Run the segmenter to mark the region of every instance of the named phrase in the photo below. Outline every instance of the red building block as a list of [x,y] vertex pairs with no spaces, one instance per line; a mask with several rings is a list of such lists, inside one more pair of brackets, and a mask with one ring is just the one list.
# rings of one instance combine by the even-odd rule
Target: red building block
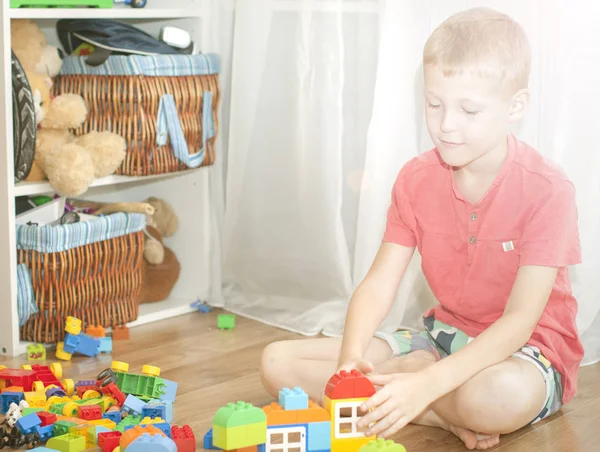
[[196,452],[196,442],[195,437],[191,428],[189,425],[185,425],[181,428],[177,426],[172,426],[171,431],[171,436],[177,447],[177,452]]
[[104,452],[112,452],[115,448],[119,446],[120,439],[122,435],[122,433],[118,431],[112,431],[110,432],[103,432],[98,434],[98,445],[102,450]]
[[14,369],[5,368],[5,369],[0,370],[0,380],[6,380],[5,387],[13,386],[17,386],[22,387],[24,392],[31,392],[33,383],[36,381],[36,372],[32,370],[28,370]]
[[36,364],[31,367],[35,373],[35,377],[43,383],[45,388],[50,385],[54,385],[64,390],[65,389],[61,383],[51,371],[50,367]]
[[85,420],[95,420],[102,419],[102,408],[98,405],[88,405],[86,406],[80,406],[78,409],[78,418]]
[[57,421],[57,417],[56,414],[46,412],[42,411],[44,412],[38,412],[36,413],[39,418],[40,418],[42,427],[47,426],[53,424]]
[[77,390],[77,395],[81,398],[83,398],[83,394],[87,391],[89,390],[93,390],[99,392],[101,392],[99,387],[96,385],[90,385],[86,386],[77,386],[76,392]]
[[356,370],[352,370],[351,372],[341,371],[331,377],[326,386],[325,392],[325,396],[332,400],[359,398],[368,398],[375,394],[375,388],[369,379],[361,373]]

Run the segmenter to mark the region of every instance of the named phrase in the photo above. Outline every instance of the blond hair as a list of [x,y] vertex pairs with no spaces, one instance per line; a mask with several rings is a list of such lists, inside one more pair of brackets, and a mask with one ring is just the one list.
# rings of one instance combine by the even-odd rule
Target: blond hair
[[530,48],[527,36],[521,25],[508,16],[488,8],[473,8],[455,14],[442,23],[431,35],[425,45],[423,55],[423,64],[436,67],[447,77],[467,71],[483,76],[497,78],[504,89],[512,94],[528,86],[531,62]]

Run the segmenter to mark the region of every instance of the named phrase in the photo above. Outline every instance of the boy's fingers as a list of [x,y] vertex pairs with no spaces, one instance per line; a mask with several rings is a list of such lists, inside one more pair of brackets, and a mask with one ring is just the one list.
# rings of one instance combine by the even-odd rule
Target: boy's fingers
[[364,413],[380,405],[388,399],[389,395],[384,388],[376,393],[367,400],[360,406],[360,410]]
[[389,402],[389,398],[385,403],[378,404],[374,410],[370,411],[363,416],[361,418],[358,422],[358,427],[362,429],[368,429],[370,432],[373,429],[368,426],[373,423],[378,423],[384,419],[389,415],[393,408]]
[[373,374],[368,377],[372,384],[380,386],[383,386],[387,384],[392,381],[393,377],[392,375],[380,374]]

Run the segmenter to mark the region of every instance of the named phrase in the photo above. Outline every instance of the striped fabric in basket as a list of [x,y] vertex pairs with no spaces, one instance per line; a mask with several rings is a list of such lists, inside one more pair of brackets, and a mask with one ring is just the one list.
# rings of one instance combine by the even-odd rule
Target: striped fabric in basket
[[22,340],[44,343],[56,343],[64,338],[64,323],[67,316],[73,316],[81,319],[85,325],[99,325],[107,327],[125,324],[137,318],[142,279],[142,265],[146,216],[141,214],[116,213],[89,221],[63,225],[43,226],[20,225],[16,226],[18,265],[18,309]]

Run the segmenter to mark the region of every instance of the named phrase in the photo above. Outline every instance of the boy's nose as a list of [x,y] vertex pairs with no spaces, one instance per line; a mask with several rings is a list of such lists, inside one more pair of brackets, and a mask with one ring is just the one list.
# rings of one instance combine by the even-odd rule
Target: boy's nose
[[443,116],[442,119],[440,126],[440,130],[445,133],[451,132],[455,130],[456,126],[455,121],[451,112],[446,111]]

